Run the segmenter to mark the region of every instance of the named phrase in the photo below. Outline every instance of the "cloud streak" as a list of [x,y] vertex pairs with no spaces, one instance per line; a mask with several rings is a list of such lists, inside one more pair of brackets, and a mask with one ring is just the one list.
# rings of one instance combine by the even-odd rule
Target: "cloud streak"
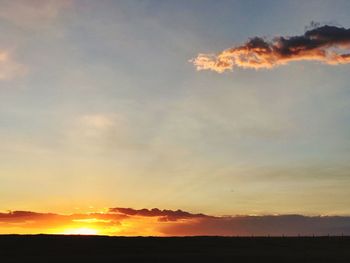
[[350,29],[328,25],[316,27],[314,26],[318,24],[313,24],[314,28],[306,31],[303,35],[287,37],[277,36],[270,40],[262,37],[253,37],[242,45],[232,47],[217,54],[205,54],[201,53],[195,58],[190,60],[198,70],[211,70],[220,73],[237,68],[265,69],[269,69],[295,61],[319,61],[326,64],[333,65],[345,64],[350,63]]
[[16,77],[16,76],[24,74],[26,70],[24,66],[20,64],[13,60],[8,51],[0,51],[0,80],[10,80]]
[[204,218],[210,217],[209,216],[202,214],[194,214],[180,210],[172,211],[174,210],[161,210],[157,208],[149,209],[139,209],[139,210],[131,208],[110,208],[109,211],[111,212],[115,212],[121,214],[132,216],[154,217],[158,217],[159,222],[160,221],[175,221],[183,219]]
[[38,28],[42,29],[46,27],[53,21],[65,10],[72,4],[72,0],[18,0],[14,1],[10,0],[1,1],[0,19],[20,28],[33,30]]

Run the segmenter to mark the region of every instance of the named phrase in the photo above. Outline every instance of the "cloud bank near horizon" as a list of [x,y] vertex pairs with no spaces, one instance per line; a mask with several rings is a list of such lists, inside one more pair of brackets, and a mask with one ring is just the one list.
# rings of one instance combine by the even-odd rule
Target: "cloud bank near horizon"
[[104,212],[72,214],[67,215],[52,213],[41,213],[29,211],[12,211],[0,213],[0,233],[6,234],[13,233],[21,233],[26,234],[30,233],[67,234],[74,233],[75,229],[95,229],[97,234],[108,235],[139,236],[193,236],[197,235],[220,236],[265,236],[269,235],[273,236],[322,235],[350,235],[350,217],[346,216],[319,216],[285,215],[241,216],[213,216],[202,214],[196,214],[187,212],[180,210],[161,210],[157,208],[149,209],[137,209],[116,207]]
[[278,36],[271,39],[267,39],[262,37],[253,37],[242,45],[232,47],[217,54],[205,54],[201,53],[195,58],[190,60],[198,70],[211,70],[220,73],[222,73],[228,70],[232,70],[237,67],[243,68],[260,69],[268,69],[283,65],[293,61],[301,61],[305,60],[314,61],[319,61],[331,65],[347,64],[350,63],[350,29],[328,25],[320,26],[316,23],[312,23],[313,28],[306,31],[303,35],[286,37]]

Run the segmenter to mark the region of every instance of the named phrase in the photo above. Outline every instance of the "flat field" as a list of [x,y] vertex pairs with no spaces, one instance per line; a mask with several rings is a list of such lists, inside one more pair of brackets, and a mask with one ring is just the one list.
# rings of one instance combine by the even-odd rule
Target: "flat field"
[[124,237],[90,236],[42,235],[0,235],[0,263],[15,262],[102,262],[191,262],[291,262],[295,263],[350,262],[350,237]]

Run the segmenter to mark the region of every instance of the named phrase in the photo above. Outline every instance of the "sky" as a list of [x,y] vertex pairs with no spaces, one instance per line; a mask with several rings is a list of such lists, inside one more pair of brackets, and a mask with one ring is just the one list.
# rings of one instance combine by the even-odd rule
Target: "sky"
[[[283,53],[292,36],[310,36],[305,32],[319,28],[350,28],[350,2],[345,0],[276,1],[142,0],[137,1],[47,0],[0,0],[0,233],[34,233],[43,232],[56,233],[95,232],[84,225],[109,223],[101,233],[133,235],[244,234],[273,232],[270,226],[278,220],[294,225],[291,234],[298,233],[297,222],[303,221],[301,229],[307,229],[309,220],[321,220],[325,230],[350,231],[350,93],[348,84],[349,60],[334,62],[334,54],[344,55],[350,48],[350,41],[326,43],[296,56]],[[240,53],[255,36],[267,41],[268,53]],[[263,219],[262,228],[253,227],[239,233],[236,220],[245,223]],[[179,218],[163,219],[169,211],[186,213]],[[115,207],[131,208],[134,214],[117,211]],[[134,211],[151,211],[157,208],[155,216]],[[218,70],[219,61],[227,63]],[[150,231],[140,232],[147,225]],[[273,233],[280,234],[282,230],[278,229]]]

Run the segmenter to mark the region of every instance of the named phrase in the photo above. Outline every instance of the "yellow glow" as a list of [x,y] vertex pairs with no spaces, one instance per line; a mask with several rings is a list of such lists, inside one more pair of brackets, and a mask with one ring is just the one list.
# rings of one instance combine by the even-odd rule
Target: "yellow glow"
[[[32,213],[28,212],[21,212],[17,215],[9,212],[2,214],[8,215],[9,221],[2,223],[0,219],[0,234],[6,234],[10,233],[15,234],[35,234],[39,233],[44,234],[75,235],[97,235],[120,236],[162,236],[163,234],[159,227],[175,224],[174,222],[161,222],[158,217],[129,216],[125,217],[118,214],[110,213],[100,213],[96,212],[92,214],[87,213],[71,214],[67,214],[63,215],[59,214]],[[181,223],[179,220],[175,223],[177,224]]]
[[86,219],[75,219],[71,220],[74,222],[89,223],[96,223],[100,222],[107,223],[112,221],[110,220],[99,219],[93,218],[90,218]]
[[60,233],[60,234],[73,235],[96,235],[100,232],[96,229],[90,228],[81,227],[83,228],[77,228],[67,229]]

